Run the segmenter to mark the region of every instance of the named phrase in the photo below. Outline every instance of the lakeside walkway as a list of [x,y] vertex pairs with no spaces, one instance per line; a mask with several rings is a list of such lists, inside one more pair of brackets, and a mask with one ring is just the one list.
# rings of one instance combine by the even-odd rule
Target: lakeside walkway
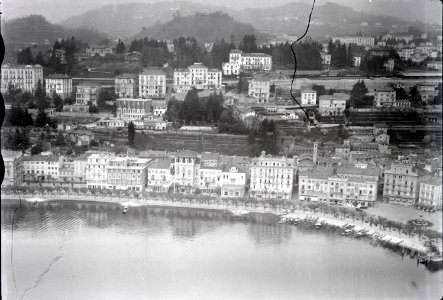
[[[382,228],[368,223],[362,220],[353,219],[349,216],[343,217],[335,217],[331,214],[325,213],[300,210],[294,210],[288,214],[288,209],[279,209],[263,206],[254,207],[245,205],[228,203],[222,204],[206,202],[206,203],[187,201],[178,201],[173,199],[161,198],[150,199],[128,198],[101,196],[79,195],[75,194],[67,195],[39,194],[9,194],[1,193],[2,199],[19,200],[19,199],[32,202],[57,201],[81,201],[111,203],[119,204],[123,206],[158,206],[169,207],[190,208],[212,210],[228,210],[235,214],[243,215],[249,213],[268,213],[286,217],[290,219],[308,219],[317,218],[317,221],[331,226],[342,227],[346,224],[354,225],[355,231],[366,230],[368,235],[379,235],[382,241],[395,245],[403,246],[410,249],[424,253],[429,253],[425,244],[428,239],[414,235],[408,235],[397,230]],[[437,243],[438,252],[442,252],[442,247],[441,243]]]

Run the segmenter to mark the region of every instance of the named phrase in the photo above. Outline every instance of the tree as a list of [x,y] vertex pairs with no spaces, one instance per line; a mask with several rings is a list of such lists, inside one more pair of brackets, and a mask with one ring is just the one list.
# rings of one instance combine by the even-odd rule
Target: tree
[[243,41],[240,43],[239,48],[241,50],[245,52],[256,52],[258,51],[256,39],[254,35],[253,34],[251,35],[246,35],[243,37]]
[[55,144],[57,146],[66,146],[65,138],[61,132],[59,132],[56,139]]
[[114,90],[108,89],[102,88],[104,89],[101,89],[97,98],[97,106],[100,108],[102,108],[106,106],[106,102],[109,101],[115,102],[113,101],[115,101],[117,97],[115,94]]
[[97,113],[99,112],[97,106],[92,104],[90,104],[88,110],[89,113]]
[[410,90],[409,94],[410,98],[410,100],[411,104],[415,107],[419,107],[423,105],[424,103],[422,100],[421,96],[417,88],[417,86],[413,86]]
[[41,51],[39,51],[36,56],[35,60],[35,64],[39,64],[39,65],[43,66],[47,63],[45,63],[43,55]]
[[36,105],[37,109],[45,109],[49,107],[49,103],[46,98],[44,88],[43,90],[42,84],[40,80],[38,80],[37,85],[34,96],[35,96],[36,100]]
[[203,117],[203,111],[204,111],[200,102],[200,101],[197,90],[193,87],[187,94],[181,107],[180,115],[180,119],[184,120],[188,123],[201,121]]
[[121,42],[121,39],[118,39],[118,42],[116,48],[116,53],[119,54],[123,54],[125,51],[125,46],[122,40]]
[[62,111],[63,105],[63,101],[59,95],[54,92],[52,96],[53,105],[56,109],[57,112]]
[[41,141],[38,141],[31,149],[31,155],[37,155],[41,153],[42,151],[43,153],[43,146]]
[[51,124],[51,120],[47,115],[47,113],[43,110],[39,110],[34,124],[35,127],[46,127],[46,125],[50,125]]
[[367,89],[364,81],[363,80],[356,82],[351,90],[350,101],[351,106],[357,106],[367,104],[369,98],[365,97],[365,94],[368,93],[368,89]]
[[135,132],[135,126],[133,122],[131,120],[128,125],[128,142],[129,146],[134,146]]

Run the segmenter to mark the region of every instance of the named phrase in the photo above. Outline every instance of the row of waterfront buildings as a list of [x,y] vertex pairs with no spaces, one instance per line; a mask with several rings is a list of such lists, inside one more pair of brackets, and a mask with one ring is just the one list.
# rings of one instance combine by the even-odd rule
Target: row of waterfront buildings
[[291,200],[295,197],[303,201],[321,202],[336,205],[373,206],[380,193],[383,200],[391,203],[408,206],[419,204],[435,209],[441,209],[442,201],[442,188],[441,167],[434,170],[418,166],[403,159],[396,160],[382,167],[366,163],[351,161],[334,162],[336,158],[318,158],[317,145],[315,142],[313,152],[306,154],[296,155],[292,158],[267,155],[263,152],[261,156],[253,158],[221,155],[216,153],[200,153],[185,150],[177,152],[149,151],[141,152],[137,155],[117,155],[111,152],[90,151],[78,157],[51,155],[25,156],[20,152],[2,150],[2,155],[5,162],[5,177],[3,185],[45,185],[75,187],[86,187],[92,189],[101,189],[189,193],[200,193],[225,197],[249,197],[259,199],[270,199]]

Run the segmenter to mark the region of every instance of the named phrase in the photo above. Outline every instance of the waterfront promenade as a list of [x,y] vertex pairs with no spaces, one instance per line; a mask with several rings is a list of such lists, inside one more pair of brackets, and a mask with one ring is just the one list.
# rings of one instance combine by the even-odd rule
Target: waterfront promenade
[[[384,242],[405,247],[426,254],[428,251],[424,243],[431,239],[424,235],[420,236],[411,232],[407,233],[402,230],[392,228],[374,221],[367,221],[371,217],[359,218],[356,214],[348,215],[342,212],[337,214],[337,212],[324,210],[320,211],[309,211],[309,206],[301,203],[272,204],[248,201],[237,201],[234,199],[210,198],[206,199],[202,197],[193,199],[192,197],[185,198],[172,195],[169,197],[158,195],[149,199],[144,196],[137,197],[133,194],[126,197],[117,196],[77,194],[75,193],[62,195],[47,193],[23,193],[17,194],[12,192],[6,193],[2,191],[1,195],[2,199],[30,201],[33,202],[56,201],[81,201],[111,203],[119,204],[123,207],[139,206],[143,205],[217,210],[226,210],[232,213],[240,215],[248,213],[269,213],[285,217],[290,219],[315,220],[329,226],[341,227],[346,224],[354,225],[357,230],[366,230],[368,235],[381,235]],[[440,253],[442,251],[441,238],[441,233],[438,239],[436,245]]]

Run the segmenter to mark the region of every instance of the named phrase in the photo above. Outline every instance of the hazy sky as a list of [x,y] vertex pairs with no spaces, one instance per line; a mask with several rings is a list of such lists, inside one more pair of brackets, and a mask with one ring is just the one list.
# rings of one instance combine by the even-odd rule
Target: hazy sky
[[[164,2],[168,0],[3,0],[1,4],[3,13],[3,17],[9,19],[22,16],[29,14],[40,14],[44,16],[51,22],[58,22],[62,21],[68,17],[79,14],[104,5],[137,2],[153,3],[154,2]],[[370,12],[377,3],[391,4],[396,3],[393,9],[401,11],[402,5],[398,3],[408,2],[421,7],[425,6],[426,11],[435,14],[436,8],[441,15],[441,6],[435,4],[440,4],[438,0],[315,0],[318,5],[324,4],[326,2],[333,2],[345,5],[350,6],[357,10]],[[291,2],[299,2],[312,3],[312,0],[216,0],[192,0],[189,2],[194,2],[211,3],[218,6],[226,6],[235,9],[275,6]],[[381,11],[387,15],[398,15],[398,12],[388,11]]]

